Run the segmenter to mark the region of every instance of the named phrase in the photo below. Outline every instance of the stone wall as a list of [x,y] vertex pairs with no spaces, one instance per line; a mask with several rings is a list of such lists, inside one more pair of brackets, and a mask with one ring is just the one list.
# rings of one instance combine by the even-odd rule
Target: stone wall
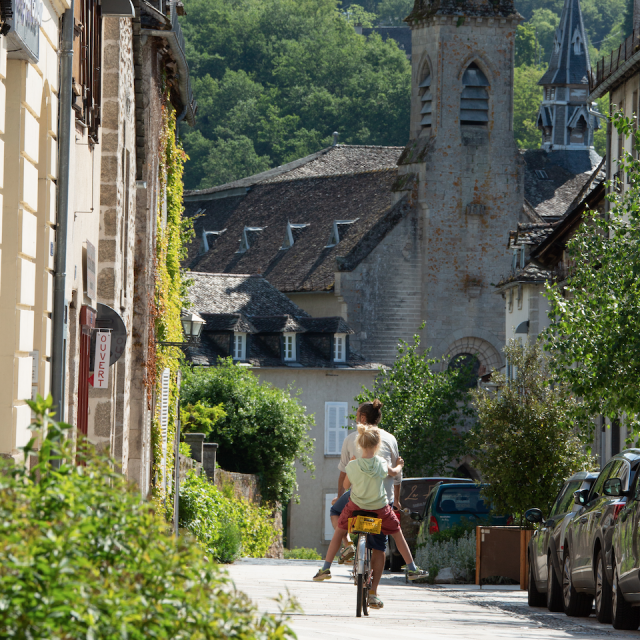
[[256,505],[260,505],[262,500],[257,476],[252,474],[245,474],[225,471],[218,468],[215,474],[215,485],[222,491],[229,485],[233,486],[235,497],[242,497]]

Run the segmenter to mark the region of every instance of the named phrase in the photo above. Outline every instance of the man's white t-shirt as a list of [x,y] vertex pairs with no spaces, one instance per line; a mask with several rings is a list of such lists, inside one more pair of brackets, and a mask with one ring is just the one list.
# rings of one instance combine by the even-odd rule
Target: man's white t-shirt
[[[389,467],[396,467],[399,455],[397,441],[394,436],[380,428],[382,442],[377,455],[384,459]],[[346,472],[346,466],[354,456],[358,458],[362,457],[362,453],[356,443],[357,430],[350,433],[343,442],[340,461],[338,467],[340,471]],[[388,476],[383,482],[387,497],[390,504],[394,502],[394,495],[393,486],[401,484],[402,478],[402,473],[399,473],[396,477]]]

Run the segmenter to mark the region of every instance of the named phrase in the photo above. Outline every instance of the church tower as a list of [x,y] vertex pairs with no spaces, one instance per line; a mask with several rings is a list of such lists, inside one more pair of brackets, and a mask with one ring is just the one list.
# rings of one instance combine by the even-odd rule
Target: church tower
[[422,261],[421,316],[425,321],[422,345],[432,348],[432,356],[446,356],[446,363],[475,360],[474,370],[482,372],[503,366],[502,348],[505,342],[504,308],[496,302],[492,285],[500,280],[508,263],[507,244],[509,230],[516,227],[523,214],[523,161],[513,138],[513,91],[515,34],[521,19],[512,0],[417,0],[407,20],[412,30],[412,99],[410,141],[400,159],[398,189],[408,195],[421,213],[419,233]]
[[553,155],[550,159],[576,173],[591,170],[594,162],[591,156],[596,154],[593,150],[593,134],[599,127],[599,120],[588,101],[589,87],[589,78],[591,71],[587,41],[581,13],[580,0],[565,0],[559,28],[556,32],[548,69],[539,82],[543,89],[543,99],[537,119],[537,126],[543,132],[542,148]]

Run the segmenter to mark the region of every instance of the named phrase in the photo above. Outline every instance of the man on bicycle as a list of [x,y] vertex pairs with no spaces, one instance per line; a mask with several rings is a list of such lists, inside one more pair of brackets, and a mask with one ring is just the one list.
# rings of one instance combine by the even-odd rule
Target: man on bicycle
[[[343,485],[346,474],[346,466],[352,459],[361,457],[361,452],[356,444],[357,430],[346,437],[343,443],[339,465],[338,498],[332,506],[330,512],[331,521],[335,531],[341,513],[349,500],[350,491],[344,491]],[[367,539],[367,547],[372,550],[371,557],[372,581],[369,602],[369,606],[374,609],[380,609],[384,606],[382,602],[377,596],[377,590],[384,568],[387,536],[383,534],[368,534]],[[397,439],[385,430],[379,429],[382,440],[380,448],[377,455],[384,459],[389,467],[396,467],[399,457]],[[394,477],[389,476],[383,482],[387,497],[390,506],[400,508],[400,489],[402,478],[401,473]],[[342,563],[354,556],[355,550],[350,540],[344,539],[345,545],[338,557],[338,562]],[[361,423],[360,408],[355,418],[357,422]]]

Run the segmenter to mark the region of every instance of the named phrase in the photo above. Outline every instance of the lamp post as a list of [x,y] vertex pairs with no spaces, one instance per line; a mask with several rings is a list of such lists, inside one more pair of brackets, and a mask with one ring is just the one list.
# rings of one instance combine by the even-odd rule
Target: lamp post
[[[156,341],[157,345],[164,346],[177,347],[184,350],[188,347],[198,343],[200,338],[201,332],[205,322],[197,313],[182,313],[181,320],[186,341],[179,342],[163,341]],[[181,426],[180,413],[180,404],[181,372],[178,370],[177,379],[178,391],[177,408],[176,431],[174,446],[175,473],[174,484],[174,506],[173,521],[174,533],[177,539],[179,532],[178,522],[179,518],[179,446]]]

